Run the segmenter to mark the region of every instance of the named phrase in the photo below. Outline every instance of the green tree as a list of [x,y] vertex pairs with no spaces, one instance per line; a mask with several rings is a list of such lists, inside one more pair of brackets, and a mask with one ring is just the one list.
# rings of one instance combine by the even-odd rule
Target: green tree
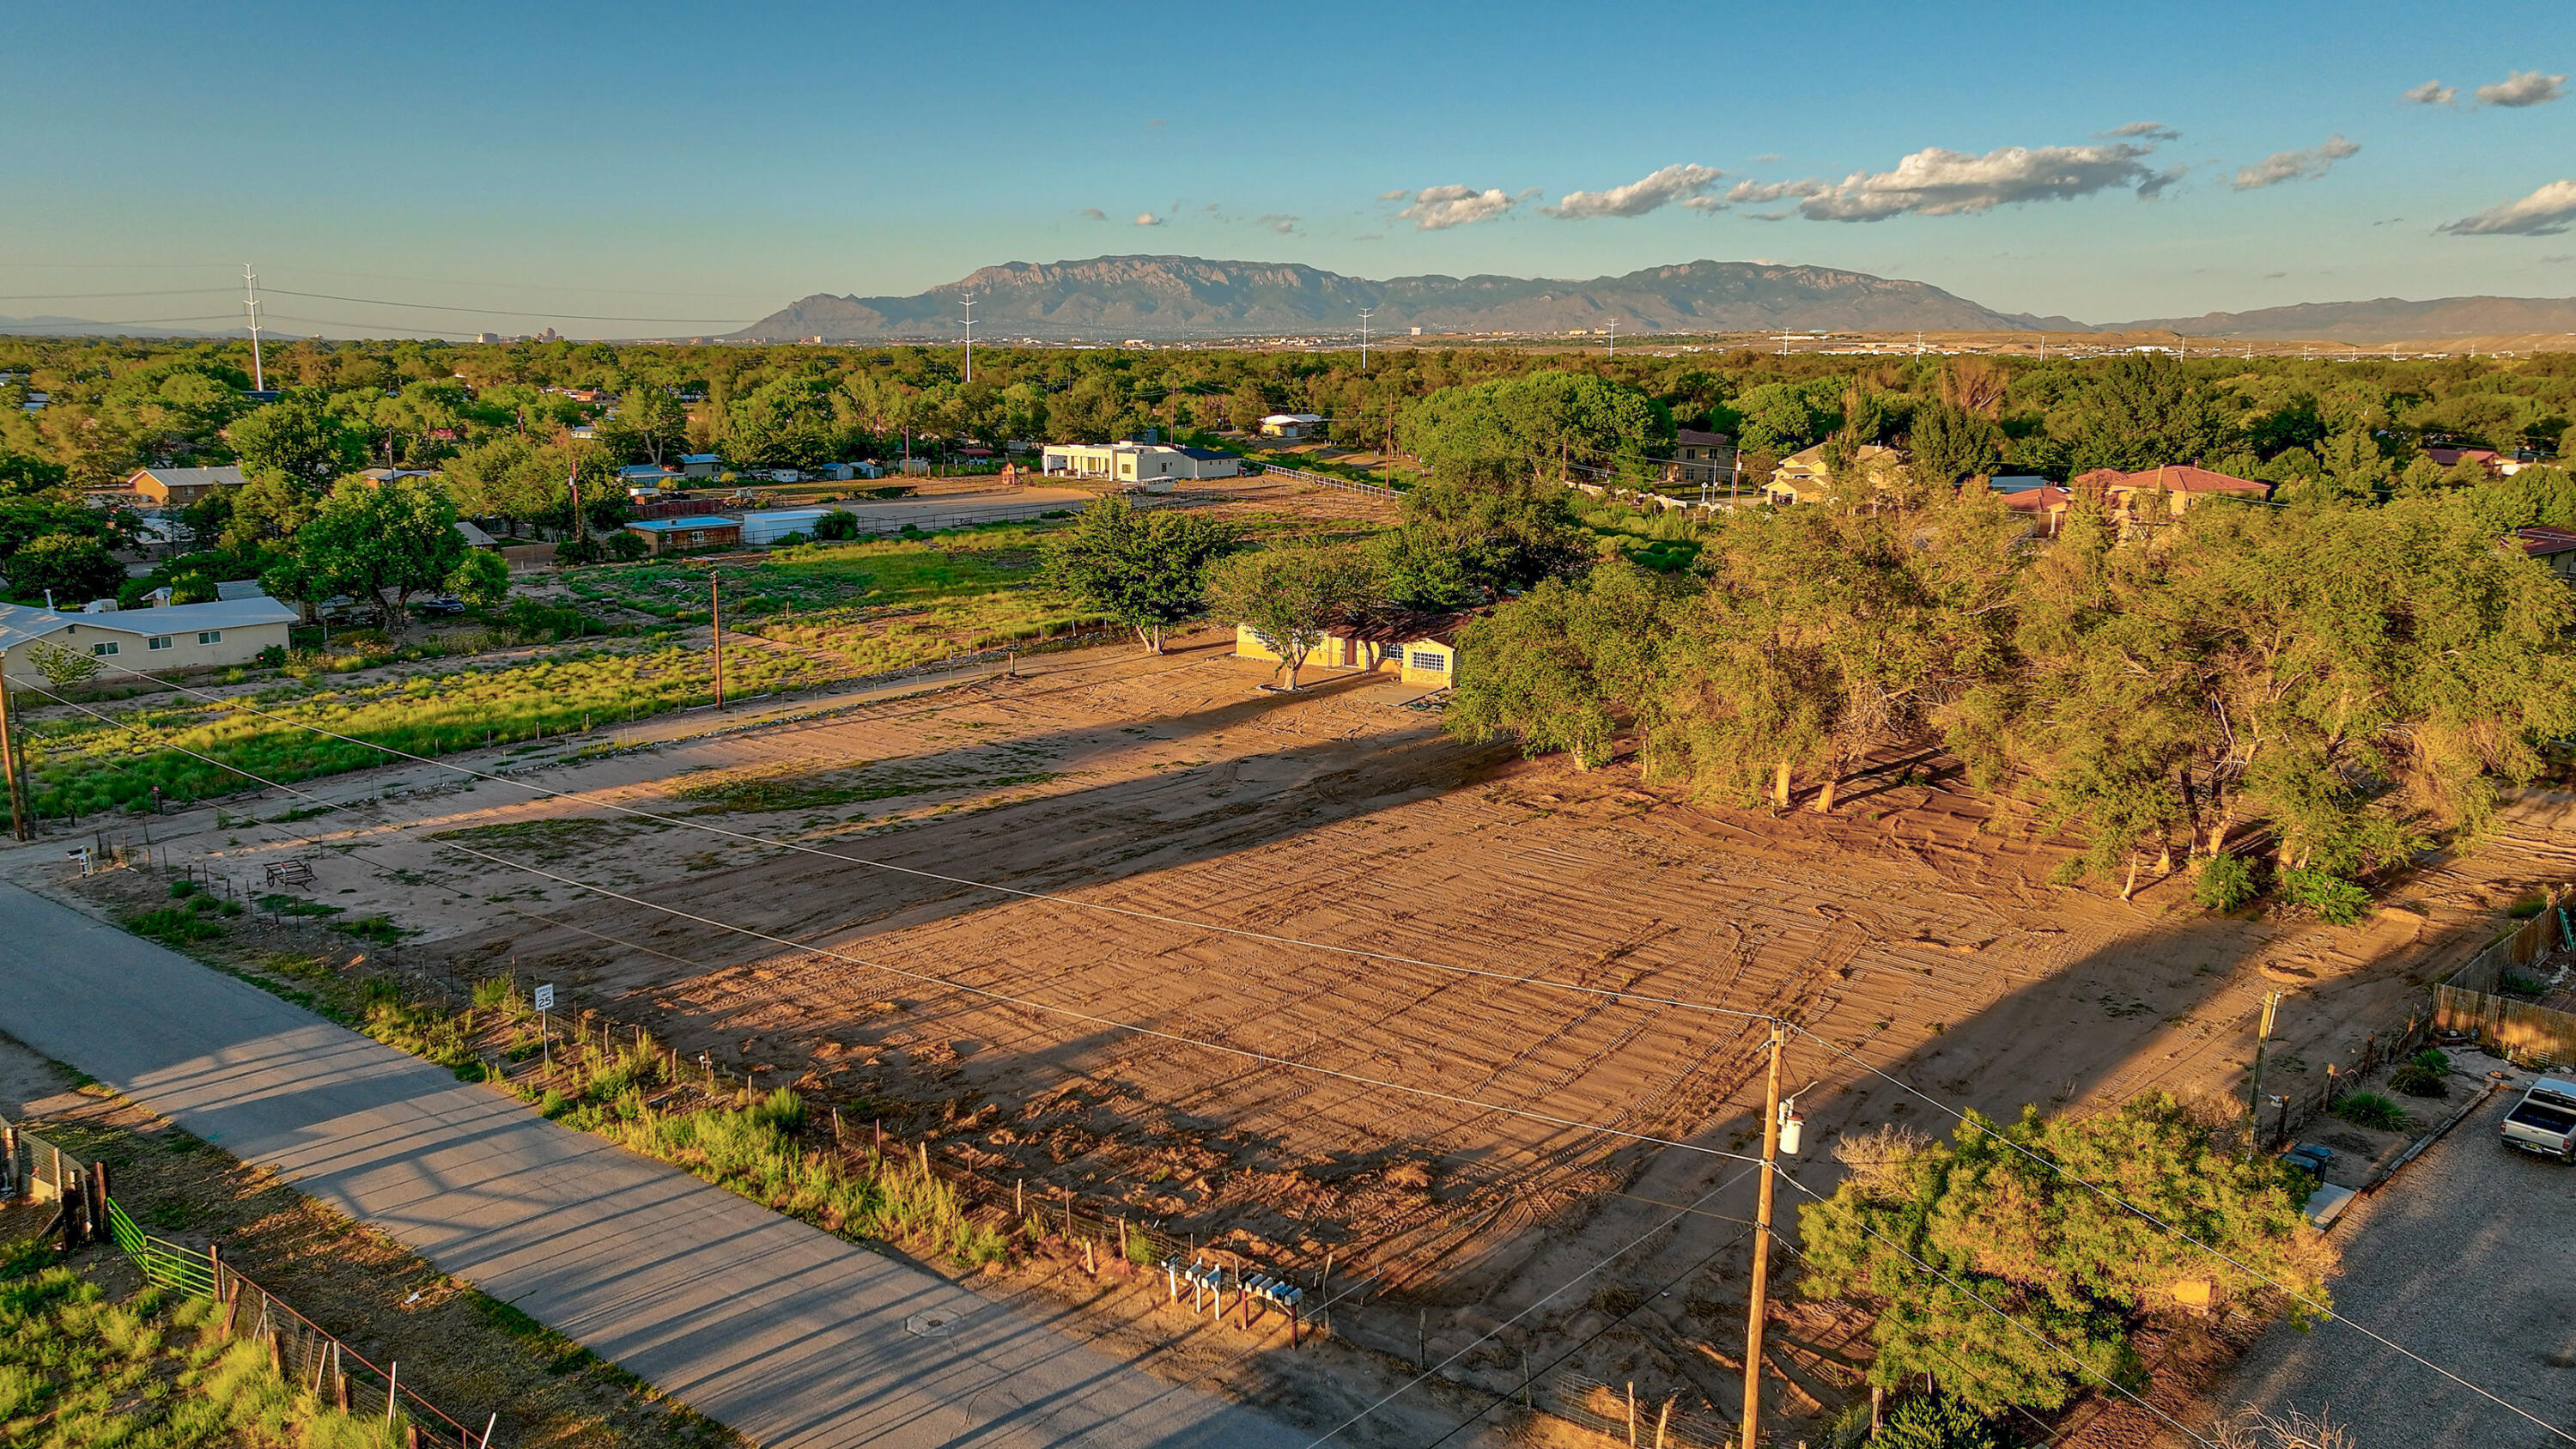
[[29,659],[39,674],[58,691],[88,682],[102,673],[103,665],[98,657],[51,640],[41,640],[29,650]]
[[1470,624],[1460,635],[1455,692],[1444,722],[1452,734],[1476,742],[1504,736],[1517,740],[1527,757],[1562,750],[1586,770],[1609,763],[1616,734],[1641,708],[1654,682],[1656,642],[1685,586],[1623,560],[1612,560],[1573,580],[1551,579]]
[[506,601],[511,583],[509,565],[498,553],[485,549],[469,549],[445,583],[446,589],[466,602],[480,606],[494,606]]
[[1591,554],[1568,506],[1570,491],[1553,482],[1520,475],[1477,482],[1452,473],[1405,493],[1405,525],[1378,543],[1388,600],[1401,606],[1428,610],[1467,607],[1578,569]]
[[363,437],[329,410],[328,399],[317,391],[299,390],[233,421],[223,434],[240,459],[247,477],[280,477],[310,495],[317,495],[343,474],[361,466],[366,452]]
[[1438,476],[1472,482],[1563,480],[1569,468],[1608,469],[1643,478],[1646,458],[1675,436],[1670,413],[1643,392],[1590,374],[1551,369],[1467,386],[1440,389],[1404,411],[1396,430],[1404,448],[1432,466]]
[[1801,1208],[1802,1293],[1813,1298],[1857,1298],[1878,1307],[1871,1382],[1891,1389],[1927,1373],[1974,1414],[2057,1407],[2079,1388],[2103,1379],[2134,1387],[2143,1379],[2134,1336],[2170,1305],[2178,1282],[2204,1282],[2220,1299],[2251,1299],[2303,1319],[2324,1303],[2332,1252],[2299,1211],[2307,1192],[2290,1170],[2268,1157],[2243,1158],[2217,1128],[2159,1092],[2096,1116],[2048,1119],[2027,1108],[2018,1122],[1998,1123],[1972,1112],[1947,1144],[1889,1131],[1851,1139],[1836,1150],[1850,1173],[1830,1199]]
[[620,397],[617,412],[601,429],[601,441],[621,458],[659,465],[669,456],[676,456],[686,441],[687,413],[665,387],[640,383],[630,386]]
[[1173,509],[1140,510],[1123,498],[1101,498],[1077,514],[1073,527],[1049,537],[1041,553],[1049,579],[1093,609],[1136,632],[1149,653],[1162,653],[1167,630],[1205,611],[1208,565],[1233,545],[1234,531],[1218,521]]
[[55,533],[33,539],[6,558],[5,571],[12,594],[22,602],[41,602],[50,597],[58,608],[75,608],[93,599],[114,598],[125,579],[125,570],[97,538],[81,534]]
[[1267,648],[1281,658],[1292,691],[1298,687],[1298,671],[1332,626],[1364,616],[1377,598],[1377,580],[1366,556],[1354,546],[1296,539],[1217,561],[1208,570],[1208,592],[1214,611],[1250,627]]
[[2100,468],[2134,471],[2170,463],[2192,463],[2219,455],[2234,430],[2214,394],[2174,360],[2143,355],[2116,356],[2090,373],[2073,399],[2067,422],[2072,432],[2072,463],[2077,472]]
[[1927,486],[1948,486],[1974,475],[1992,475],[2002,463],[2005,436],[1994,421],[1946,402],[1936,402],[1916,410],[1908,442],[1914,479]]
[[424,479],[406,478],[383,481],[351,479],[333,492],[295,537],[292,569],[278,573],[284,596],[308,599],[336,594],[371,597],[382,607],[389,630],[403,627],[408,600],[415,594],[442,588],[456,572],[468,550],[456,528],[457,512],[446,491]]

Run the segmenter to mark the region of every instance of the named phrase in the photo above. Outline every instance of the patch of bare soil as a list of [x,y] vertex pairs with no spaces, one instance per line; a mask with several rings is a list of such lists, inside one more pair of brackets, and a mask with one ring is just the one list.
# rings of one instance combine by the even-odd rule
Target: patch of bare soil
[[[2494,910],[2567,869],[2564,797],[2526,798],[2489,847],[2422,867],[2362,926],[2197,911],[2181,877],[2147,882],[2131,902],[2048,883],[2067,854],[2014,802],[1968,790],[1938,758],[1888,759],[1828,816],[1696,803],[1620,764],[1591,772],[1447,739],[1433,715],[1390,707],[1370,680],[1318,670],[1295,696],[1260,691],[1271,670],[1202,640],[1162,657],[1100,653],[1051,673],[550,768],[545,799],[508,785],[395,801],[314,838],[189,836],[186,858],[246,881],[284,854],[314,857],[313,903],[392,918],[434,974],[552,981],[567,1000],[898,1130],[1006,1199],[1016,1183],[1307,1277],[1331,1254],[1345,1291],[1335,1335],[1393,1362],[1431,1361],[1446,1392],[1578,1408],[1603,1383],[1717,1424],[1733,1417],[1751,1175],[1764,1053],[1761,1029],[1723,1011],[1779,1012],[1805,1027],[1786,1064],[1810,1144],[1783,1211],[1834,1183],[1827,1150],[1842,1130],[1894,1120],[1946,1131],[1945,1103],[2001,1113],[2110,1103],[2143,1091],[2240,1094],[2262,992],[2288,990],[2266,1082],[2303,1085],[2421,1006],[2422,983],[2484,942]],[[1849,1391],[1833,1372],[1782,1367],[1789,1437],[1812,1436]],[[1814,1354],[1857,1352],[1819,1329]]]
[[[722,1449],[742,1441],[519,1314],[431,1267],[381,1235],[317,1204],[264,1170],[249,1167],[137,1105],[88,1084],[7,1036],[0,1036],[0,1112],[65,1148],[108,1163],[117,1197],[145,1231],[191,1246],[218,1243],[226,1260],[376,1364],[398,1360],[403,1381],[459,1420],[499,1411],[495,1442],[558,1449],[637,1445]],[[112,1248],[91,1248],[89,1254],[121,1268]]]

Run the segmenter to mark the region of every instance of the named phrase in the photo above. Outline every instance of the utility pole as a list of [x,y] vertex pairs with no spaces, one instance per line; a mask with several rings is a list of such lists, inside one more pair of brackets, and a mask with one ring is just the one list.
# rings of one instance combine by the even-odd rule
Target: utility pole
[[13,839],[23,842],[32,839],[31,825],[28,819],[28,803],[15,748],[5,680],[0,678],[0,775],[4,775],[10,814]]
[[2249,1159],[2259,1149],[2261,1088],[2266,1045],[2274,1027],[2278,1007],[2283,999],[2283,991],[2275,989],[2266,993],[2262,1007],[2249,1088],[2248,1107]]
[[245,303],[248,315],[248,326],[254,350],[254,390],[265,391],[260,335],[259,303],[256,293],[256,273],[252,264],[245,263],[244,274],[246,292]]
[[963,383],[972,384],[972,294],[968,291],[963,298],[965,312],[964,325],[964,338]]
[[1914,356],[1918,359],[1923,355],[1924,345],[1924,335],[1923,331],[1918,331],[1916,348]]
[[1786,1022],[1772,1022],[1764,1128],[1764,1139],[1749,1300],[1740,1442],[1744,1449],[1753,1449],[1758,1444],[1759,1400],[1767,1294],[1767,1281],[1777,1152],[1779,1147],[1782,1061],[1786,1037]]
[[1615,343],[1616,321],[1615,316],[1608,325],[1608,356],[1615,359]]
[[1367,374],[1368,365],[1369,327],[1374,308],[1367,308],[1359,312],[1362,328],[1361,351],[1362,356],[1363,376]]
[[711,622],[713,634],[714,707],[720,711],[725,708],[721,624],[720,573],[711,567],[710,580]]

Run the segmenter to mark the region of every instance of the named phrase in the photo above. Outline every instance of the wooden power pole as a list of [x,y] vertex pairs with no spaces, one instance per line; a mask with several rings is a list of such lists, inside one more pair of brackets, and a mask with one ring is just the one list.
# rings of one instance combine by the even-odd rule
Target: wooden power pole
[[710,579],[711,620],[713,634],[714,707],[721,711],[725,706],[721,623],[720,573],[711,568]]
[[2278,1008],[2284,993],[2276,989],[2267,992],[2262,1005],[2249,1084],[2247,1125],[2249,1137],[2248,1159],[2259,1152],[2261,1147],[2260,1108],[2262,1099],[2261,1090],[2266,1045],[2272,1033]]
[[28,817],[29,803],[15,746],[5,678],[0,680],[0,780],[5,782],[13,838],[22,842],[32,839],[31,823]]
[[1786,1039],[1786,1022],[1774,1021],[1772,1027],[1764,1124],[1764,1138],[1749,1299],[1741,1429],[1741,1449],[1756,1449],[1758,1442],[1759,1400],[1767,1294],[1767,1275],[1774,1202],[1774,1174],[1779,1144],[1782,1058]]

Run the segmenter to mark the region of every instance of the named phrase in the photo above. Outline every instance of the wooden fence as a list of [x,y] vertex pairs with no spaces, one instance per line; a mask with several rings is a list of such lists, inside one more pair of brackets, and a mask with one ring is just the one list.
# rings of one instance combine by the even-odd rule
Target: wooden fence
[[2576,1014],[2498,994],[2511,967],[2528,966],[2554,950],[2567,948],[2569,938],[2568,904],[2576,892],[2563,885],[2547,892],[2543,909],[2495,942],[2434,988],[2433,1024],[2442,1031],[2467,1033],[2518,1062],[2541,1067],[2576,1061]]
[[1276,474],[1315,485],[1378,498],[1392,500],[1400,497],[1399,490],[1377,484],[1362,482],[1272,463],[1253,464],[1263,474]]
[[113,1243],[153,1285],[224,1304],[220,1327],[225,1338],[264,1344],[272,1367],[285,1382],[344,1412],[375,1413],[368,1405],[381,1401],[386,1425],[401,1424],[407,1449],[453,1444],[459,1449],[489,1449],[497,1411],[478,1432],[446,1414],[401,1382],[398,1363],[378,1367],[225,1261],[218,1246],[193,1247],[144,1232],[110,1193],[108,1165],[83,1159],[34,1131],[0,1123],[0,1199],[61,1204],[47,1235],[59,1232],[65,1251],[93,1242]]

